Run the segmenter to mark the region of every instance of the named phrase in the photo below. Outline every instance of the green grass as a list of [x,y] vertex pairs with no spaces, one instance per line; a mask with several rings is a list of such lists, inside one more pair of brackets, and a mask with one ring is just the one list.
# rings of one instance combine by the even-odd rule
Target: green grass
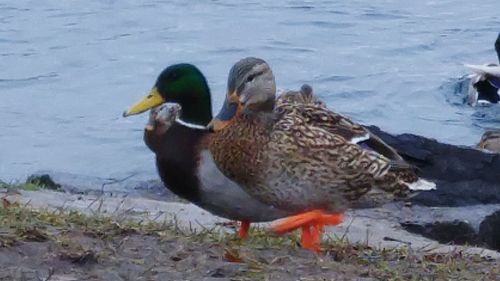
[[61,187],[51,179],[49,175],[42,175],[40,176],[32,176],[28,177],[24,183],[20,182],[12,182],[8,183],[0,180],[0,188],[8,189],[13,190],[20,190],[35,191],[45,189],[57,191],[61,191]]
[[0,188],[10,189],[14,189],[14,190],[18,189],[21,190],[34,191],[42,189],[43,187],[34,183],[7,183],[0,180]]

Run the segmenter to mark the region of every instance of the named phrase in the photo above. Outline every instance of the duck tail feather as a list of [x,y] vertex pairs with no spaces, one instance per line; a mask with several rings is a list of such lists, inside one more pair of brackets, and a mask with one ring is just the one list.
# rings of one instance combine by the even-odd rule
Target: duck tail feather
[[424,179],[421,178],[415,182],[410,183],[406,183],[409,189],[415,191],[425,191],[436,190],[436,185],[434,182],[428,181]]

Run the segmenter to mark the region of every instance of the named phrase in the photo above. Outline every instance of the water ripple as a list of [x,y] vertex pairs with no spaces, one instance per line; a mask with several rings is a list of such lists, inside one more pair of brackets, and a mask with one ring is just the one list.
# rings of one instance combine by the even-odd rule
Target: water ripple
[[[492,46],[500,25],[497,0],[482,0],[481,5],[489,8],[470,16],[478,7],[474,0],[458,4],[451,0],[414,2],[411,7],[400,1],[319,1],[289,0],[240,2],[225,0],[192,2],[159,0],[147,1],[90,0],[83,2],[50,1],[39,6],[22,1],[0,1],[0,118],[2,122],[0,176],[18,178],[35,169],[67,170],[75,173],[105,176],[133,171],[154,175],[154,165],[142,140],[142,130],[147,117],[143,115],[125,120],[119,116],[122,110],[153,84],[157,74],[167,64],[175,62],[191,62],[203,69],[214,93],[224,93],[228,70],[236,60],[249,55],[263,57],[271,63],[280,88],[298,88],[303,82],[312,84],[315,92],[333,109],[388,131],[417,133],[446,142],[466,145],[476,143],[485,127],[500,127],[498,108],[472,108],[464,103],[463,89],[467,83],[459,79],[467,73],[462,63],[483,63],[496,59]],[[222,101],[220,95],[214,95],[214,112]],[[15,163],[32,163],[29,167]]]
[[58,77],[58,74],[53,72],[51,73],[34,76],[23,78],[16,78],[4,79],[0,78],[0,83],[6,83],[17,82],[15,83],[21,82],[36,81],[53,78]]
[[341,75],[329,75],[325,76],[320,76],[316,77],[314,81],[317,82],[322,82],[333,81],[333,82],[348,81],[353,79],[356,77]]

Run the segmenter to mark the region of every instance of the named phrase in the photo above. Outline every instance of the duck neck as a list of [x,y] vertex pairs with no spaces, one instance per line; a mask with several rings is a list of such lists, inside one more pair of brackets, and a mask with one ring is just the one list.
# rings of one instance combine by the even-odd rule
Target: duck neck
[[199,126],[205,127],[212,119],[212,114],[211,99],[210,92],[207,85],[192,90],[198,92],[189,96],[196,97],[188,100],[184,100],[179,103],[182,109],[180,117],[178,118],[181,122],[181,123],[194,125],[194,127]]

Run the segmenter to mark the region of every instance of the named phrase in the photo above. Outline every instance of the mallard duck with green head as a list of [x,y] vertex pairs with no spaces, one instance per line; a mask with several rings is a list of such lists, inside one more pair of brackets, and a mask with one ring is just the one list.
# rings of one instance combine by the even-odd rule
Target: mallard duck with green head
[[[290,214],[270,205],[265,204],[255,199],[244,191],[233,181],[227,177],[218,169],[208,148],[213,134],[205,127],[212,119],[211,96],[208,84],[202,72],[192,64],[176,64],[168,67],[161,72],[149,94],[125,112],[124,117],[142,113],[151,110],[148,123],[144,133],[144,140],[148,147],[155,153],[157,170],[161,179],[167,188],[177,195],[218,216],[232,220],[242,221],[239,236],[244,238],[247,234],[251,222],[261,222],[272,221]],[[179,105],[168,110],[164,110],[160,107],[166,103],[173,103]],[[225,110],[230,113],[230,109]]]
[[[435,185],[418,177],[414,169],[403,161],[393,148],[371,134],[367,129],[344,116],[328,109],[324,104],[312,98],[312,89],[304,88],[293,96],[288,93],[277,98],[274,76],[268,64],[262,59],[250,57],[240,60],[230,71],[225,105],[209,126],[215,132],[210,148],[217,165],[226,176],[238,184],[252,196],[265,203],[295,214],[278,222],[272,229],[278,233],[285,233],[300,228],[303,236],[304,247],[317,251],[324,226],[337,224],[343,221],[343,213],[360,200],[371,200],[381,204],[390,200],[407,198],[418,191],[435,189]],[[228,111],[235,106],[236,110]]]

